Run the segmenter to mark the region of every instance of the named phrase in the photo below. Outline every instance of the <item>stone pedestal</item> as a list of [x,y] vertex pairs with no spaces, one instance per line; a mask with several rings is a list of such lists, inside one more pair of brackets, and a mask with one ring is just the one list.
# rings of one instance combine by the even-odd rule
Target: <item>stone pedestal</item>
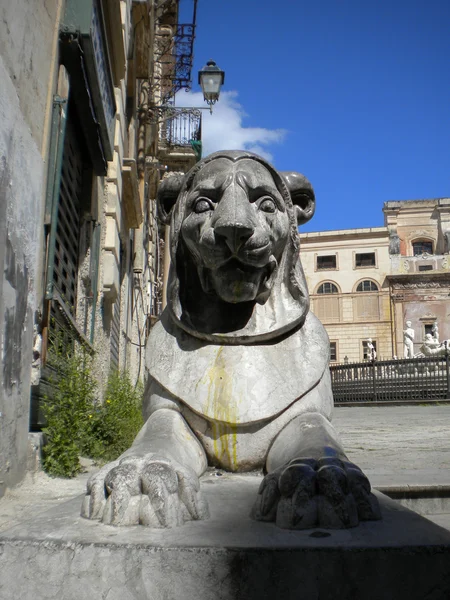
[[142,527],[114,528],[79,518],[80,497],[45,513],[39,519],[16,526],[0,535],[0,599],[5,600],[85,600],[259,600],[263,599],[372,600],[442,600],[450,597],[450,533],[379,494],[384,521],[364,523],[351,530],[327,531],[320,529],[301,531],[282,531],[274,525],[251,521],[249,515],[261,478],[251,476],[206,474],[201,483],[209,502],[211,517],[209,521],[187,523],[179,529],[159,530]]

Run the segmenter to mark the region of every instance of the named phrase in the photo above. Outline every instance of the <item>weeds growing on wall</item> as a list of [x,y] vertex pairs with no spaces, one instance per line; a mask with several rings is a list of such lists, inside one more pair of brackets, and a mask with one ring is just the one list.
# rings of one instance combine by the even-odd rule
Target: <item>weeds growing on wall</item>
[[95,378],[92,371],[92,359],[89,354],[81,349],[75,352],[62,351],[61,345],[57,351],[53,348],[49,361],[55,374],[52,383],[53,392],[51,397],[45,399],[43,405],[44,416],[47,424],[44,430],[46,441],[44,448],[43,467],[49,475],[60,477],[73,477],[82,470],[78,456],[85,456],[106,462],[116,458],[129,447],[143,423],[141,411],[143,390],[141,385],[134,387],[127,373],[114,373],[109,377],[104,403],[100,402]]

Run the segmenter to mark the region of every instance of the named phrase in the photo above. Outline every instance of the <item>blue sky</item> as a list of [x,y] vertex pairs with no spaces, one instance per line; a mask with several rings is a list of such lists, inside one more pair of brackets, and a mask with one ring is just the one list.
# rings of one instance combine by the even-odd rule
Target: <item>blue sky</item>
[[[305,174],[313,184],[317,199],[316,215],[301,231],[383,226],[383,201],[450,196],[450,0],[278,0],[198,0],[193,93],[197,90],[197,71],[212,57],[226,73],[224,91],[212,115],[204,112],[203,133],[205,152],[238,146],[264,153],[279,170],[296,170]],[[201,95],[181,92],[177,100],[179,105],[202,105]],[[192,9],[192,0],[180,0],[181,14]]]

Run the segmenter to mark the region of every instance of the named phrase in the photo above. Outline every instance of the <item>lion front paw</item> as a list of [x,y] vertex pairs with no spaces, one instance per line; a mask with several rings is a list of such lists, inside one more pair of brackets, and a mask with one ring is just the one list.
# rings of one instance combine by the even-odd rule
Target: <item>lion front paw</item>
[[178,526],[189,520],[199,520],[208,518],[208,507],[201,494],[198,477],[190,468],[182,466],[171,460],[151,455],[143,457],[130,457],[108,464],[90,478],[87,485],[87,492],[82,505],[81,516],[91,519],[101,520],[104,524],[128,526],[140,524],[152,527],[161,528]]
[[362,471],[351,462],[334,458],[323,458],[319,460],[304,458],[298,458],[269,474],[262,481],[252,513],[254,519],[264,521],[275,521],[280,528],[291,529],[306,529],[316,527],[335,529],[355,527],[362,520],[375,520],[382,519],[377,499],[371,492],[370,483]]

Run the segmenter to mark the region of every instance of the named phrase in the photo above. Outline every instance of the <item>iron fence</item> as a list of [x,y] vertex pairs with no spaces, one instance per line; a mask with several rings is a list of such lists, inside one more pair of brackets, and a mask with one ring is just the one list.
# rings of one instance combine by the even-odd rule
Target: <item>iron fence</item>
[[165,107],[163,118],[160,129],[160,134],[161,140],[171,146],[189,146],[193,147],[201,141],[201,110],[192,108]]
[[446,400],[450,399],[450,359],[448,354],[444,356],[436,356],[407,359],[379,360],[356,363],[334,365],[330,367],[334,399],[335,403],[370,402]]

